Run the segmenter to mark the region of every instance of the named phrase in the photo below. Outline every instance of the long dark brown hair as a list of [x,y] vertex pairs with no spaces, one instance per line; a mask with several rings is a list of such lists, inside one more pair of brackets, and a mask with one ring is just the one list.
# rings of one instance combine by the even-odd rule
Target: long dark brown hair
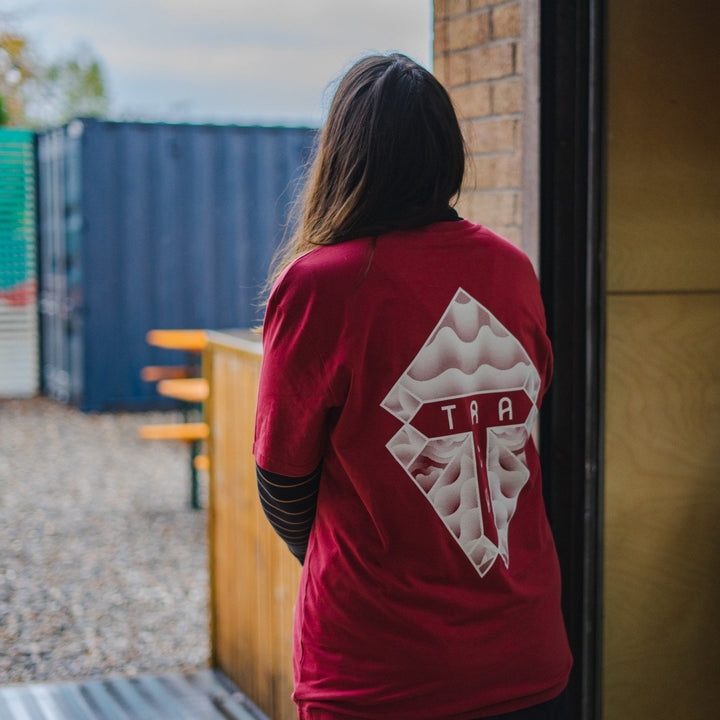
[[430,72],[403,54],[367,56],[354,64],[341,80],[333,98],[326,123],[320,133],[303,191],[299,198],[294,231],[275,259],[269,281],[273,281],[292,260],[317,246],[337,244],[359,237],[375,237],[390,230],[424,226],[442,217],[459,194],[465,167],[465,145],[453,106],[446,90]]

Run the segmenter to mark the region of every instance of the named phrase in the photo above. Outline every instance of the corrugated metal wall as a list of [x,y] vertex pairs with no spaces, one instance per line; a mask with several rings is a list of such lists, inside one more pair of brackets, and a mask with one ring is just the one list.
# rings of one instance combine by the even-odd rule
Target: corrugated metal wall
[[247,326],[258,321],[257,296],[284,228],[315,134],[313,129],[123,123],[79,119],[62,128],[42,134],[38,140],[41,212],[43,377],[48,394],[90,410],[139,409],[164,406],[152,387],[139,379],[143,365],[176,364],[181,359],[174,353],[146,346],[145,333],[152,328],[227,328]]
[[36,278],[36,227],[34,135],[29,131],[10,129],[0,129],[0,397],[20,397],[34,395],[38,390],[38,334]]

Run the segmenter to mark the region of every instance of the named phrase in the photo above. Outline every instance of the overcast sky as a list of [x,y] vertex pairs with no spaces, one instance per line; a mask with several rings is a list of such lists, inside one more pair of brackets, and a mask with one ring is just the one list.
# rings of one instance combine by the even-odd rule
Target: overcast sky
[[0,10],[12,17],[14,26],[28,36],[44,59],[52,60],[70,53],[85,42],[103,61],[113,118],[167,121],[253,122],[288,124],[319,124],[327,107],[327,88],[351,62],[367,52],[398,50],[431,68],[431,0],[0,0]]

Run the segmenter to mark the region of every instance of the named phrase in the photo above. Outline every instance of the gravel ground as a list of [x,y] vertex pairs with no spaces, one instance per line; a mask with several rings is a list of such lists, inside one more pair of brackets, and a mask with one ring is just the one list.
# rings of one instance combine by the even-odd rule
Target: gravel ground
[[187,448],[179,443],[140,441],[136,428],[142,423],[176,421],[180,416],[170,413],[86,414],[43,397],[29,400],[0,400],[0,684],[42,681],[77,680],[106,675],[131,675],[184,671],[206,666],[209,653],[206,542],[206,512],[189,509],[189,465]]

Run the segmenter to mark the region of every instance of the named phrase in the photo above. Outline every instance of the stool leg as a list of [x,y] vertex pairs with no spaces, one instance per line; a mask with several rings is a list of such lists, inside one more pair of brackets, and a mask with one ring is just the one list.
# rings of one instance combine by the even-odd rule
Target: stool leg
[[199,488],[198,472],[195,466],[195,459],[200,453],[200,441],[193,441],[190,446],[190,465],[191,477],[190,500],[191,508],[195,510],[203,509],[201,507]]

